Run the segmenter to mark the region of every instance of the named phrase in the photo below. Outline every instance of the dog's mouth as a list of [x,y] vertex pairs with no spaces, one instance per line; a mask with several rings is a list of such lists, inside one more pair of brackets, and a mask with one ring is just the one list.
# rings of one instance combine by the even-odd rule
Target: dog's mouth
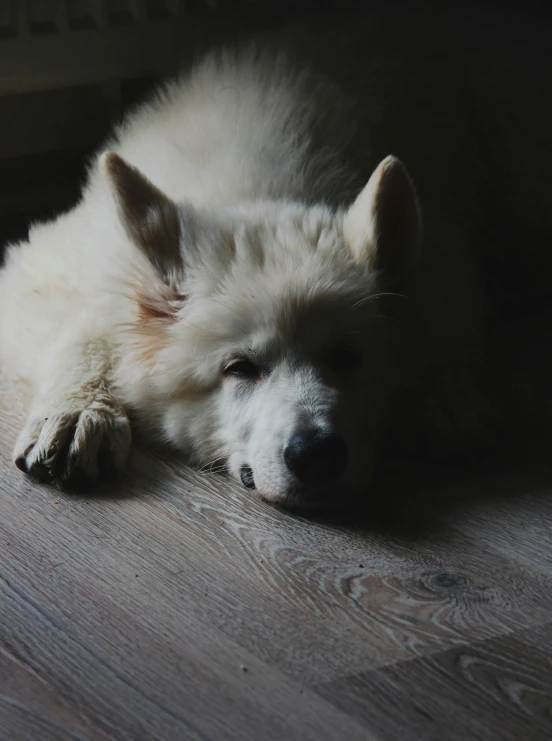
[[[265,462],[266,470],[260,468],[254,472],[248,461],[241,460],[237,473],[244,487],[249,490],[254,490],[259,499],[290,509],[308,509],[326,507],[341,498],[340,493],[346,479],[349,453],[345,438],[338,430],[329,425],[298,427],[289,438],[285,440],[282,448],[281,459],[272,462],[271,466]],[[273,472],[279,467],[279,472]]]
[[[312,489],[304,486],[300,484],[296,484],[282,495],[282,497],[277,500],[265,498],[261,492],[257,491],[259,498],[273,505],[279,506],[291,511],[304,512],[326,509],[331,506],[332,498],[327,490],[322,488]],[[246,489],[252,490],[256,490],[256,486],[252,469],[245,465],[240,468],[240,478],[243,485]]]

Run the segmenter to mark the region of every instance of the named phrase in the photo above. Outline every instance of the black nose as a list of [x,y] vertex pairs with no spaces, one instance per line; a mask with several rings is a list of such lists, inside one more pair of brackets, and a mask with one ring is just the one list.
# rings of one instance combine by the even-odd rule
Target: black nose
[[348,456],[346,444],[342,437],[336,433],[328,433],[315,430],[309,430],[293,435],[289,440],[284,450],[284,459],[288,468],[297,478],[301,483],[311,486],[319,486],[337,479],[343,472],[346,466]]

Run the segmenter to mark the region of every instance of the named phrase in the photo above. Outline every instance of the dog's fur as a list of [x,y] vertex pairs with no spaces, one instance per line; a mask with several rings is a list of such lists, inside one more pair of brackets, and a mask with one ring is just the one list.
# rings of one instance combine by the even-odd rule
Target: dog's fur
[[[260,496],[289,505],[323,497],[329,487],[322,481],[307,490],[286,465],[283,450],[296,432],[339,433],[346,442],[349,463],[331,491],[365,487],[380,441],[396,437],[451,451],[486,444],[492,435],[477,375],[482,363],[487,298],[473,248],[495,255],[523,234],[552,235],[548,141],[536,146],[543,129],[542,113],[516,93],[515,65],[505,69],[495,49],[492,70],[480,48],[461,58],[445,30],[432,50],[405,50],[406,31],[389,35],[365,26],[356,39],[346,33],[345,57],[335,36],[321,43],[339,85],[278,53],[252,50],[212,54],[128,118],[92,164],[82,199],[72,211],[30,229],[29,242],[10,247],[0,277],[0,363],[5,372],[28,383],[32,391],[29,416],[15,446],[15,462],[23,470],[47,480],[68,480],[81,473],[94,479],[105,468],[123,469],[130,445],[129,414],[153,434],[183,450],[193,463],[208,468],[226,466],[238,480],[246,468]],[[423,228],[413,181],[420,197]],[[517,181],[503,181],[514,171]]]

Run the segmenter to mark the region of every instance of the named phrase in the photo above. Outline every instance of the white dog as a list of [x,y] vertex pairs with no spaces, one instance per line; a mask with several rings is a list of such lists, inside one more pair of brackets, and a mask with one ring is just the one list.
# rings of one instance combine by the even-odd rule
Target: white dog
[[[353,52],[350,35],[342,49],[331,39],[336,75],[341,61],[341,86],[270,50],[214,53],[128,118],[92,165],[80,204],[51,222],[31,226],[28,242],[10,247],[0,277],[0,363],[6,374],[26,381],[33,392],[28,417],[15,445],[15,465],[41,480],[66,482],[124,468],[131,440],[129,419],[181,450],[198,466],[222,466],[266,500],[287,505],[319,502],[334,492],[365,487],[378,446],[390,435],[452,447],[479,444],[487,435],[479,392],[473,378],[481,359],[485,295],[471,249],[489,237],[481,227],[508,212],[546,213],[550,199],[541,192],[546,169],[536,145],[525,146],[523,157],[507,144],[510,130],[524,119],[499,108],[509,97],[494,79],[458,60],[449,69],[450,89],[438,64],[411,61],[403,47],[393,74],[382,69],[392,51]],[[411,165],[424,216],[424,239],[413,182],[399,158],[384,155],[389,148]],[[505,189],[496,162],[518,173],[520,181]],[[456,91],[477,83],[481,89],[461,100]]]

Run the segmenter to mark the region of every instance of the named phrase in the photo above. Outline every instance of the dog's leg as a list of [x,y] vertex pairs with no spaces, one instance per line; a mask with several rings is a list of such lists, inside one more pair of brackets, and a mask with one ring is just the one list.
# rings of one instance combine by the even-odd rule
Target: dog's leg
[[42,481],[79,485],[91,480],[120,471],[124,466],[130,446],[130,427],[126,410],[117,397],[113,382],[112,350],[109,342],[103,338],[83,338],[78,342],[62,341],[48,353],[41,367],[27,420],[17,440],[14,453],[15,463],[21,470]]

